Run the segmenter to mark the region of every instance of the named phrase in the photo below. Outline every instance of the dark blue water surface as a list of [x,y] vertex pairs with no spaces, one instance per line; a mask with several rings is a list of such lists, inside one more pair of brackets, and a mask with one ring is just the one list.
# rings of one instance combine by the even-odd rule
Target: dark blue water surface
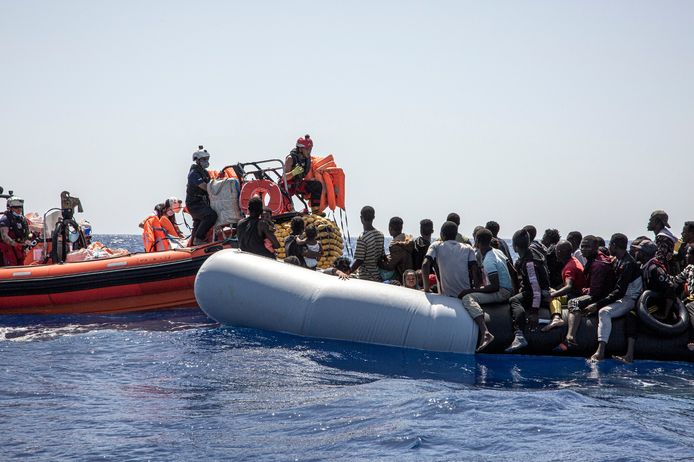
[[[639,361],[629,366],[609,360],[597,365],[575,358],[444,354],[296,337],[251,329],[220,327],[195,308],[109,316],[17,316],[0,318],[0,460],[352,460],[694,460],[694,364]],[[134,247],[136,241],[120,236],[122,246]]]

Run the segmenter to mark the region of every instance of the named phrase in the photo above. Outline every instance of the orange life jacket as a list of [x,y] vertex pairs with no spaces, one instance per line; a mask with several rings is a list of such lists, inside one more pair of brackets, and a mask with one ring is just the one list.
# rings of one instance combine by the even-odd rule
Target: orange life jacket
[[170,244],[166,236],[166,231],[162,225],[161,220],[155,215],[150,215],[144,222],[143,241],[145,252],[151,252],[167,250],[171,248]]
[[327,186],[329,182],[332,187],[328,187],[327,195],[328,199],[328,203],[331,210],[335,210],[335,207],[345,210],[345,175],[342,168],[334,167],[328,167],[323,172],[323,177]]
[[178,238],[184,237],[179,234],[174,226],[168,217],[168,216],[164,215],[159,219],[161,226],[166,234],[171,237]]

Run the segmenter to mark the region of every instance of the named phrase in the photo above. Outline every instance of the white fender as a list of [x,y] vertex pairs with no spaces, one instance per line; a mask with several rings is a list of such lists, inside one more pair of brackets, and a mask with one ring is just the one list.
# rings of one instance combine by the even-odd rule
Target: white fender
[[207,315],[221,324],[255,328],[304,336],[411,348],[434,351],[473,354],[476,346],[478,329],[459,299],[378,283],[353,279],[347,281],[292,265],[232,249],[216,252],[206,260],[198,272],[195,282],[195,295],[199,305]]

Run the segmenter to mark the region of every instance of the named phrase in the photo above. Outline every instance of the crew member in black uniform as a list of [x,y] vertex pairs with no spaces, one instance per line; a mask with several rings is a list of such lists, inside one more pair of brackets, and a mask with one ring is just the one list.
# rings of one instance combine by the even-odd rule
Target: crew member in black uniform
[[211,178],[207,170],[210,156],[203,146],[199,146],[197,151],[193,153],[193,163],[190,168],[188,176],[186,195],[186,204],[189,214],[193,217],[192,245],[195,246],[203,244],[207,242],[207,235],[209,231],[214,225],[217,219],[217,213],[210,207],[210,203],[208,189]]
[[7,199],[7,211],[0,215],[0,266],[19,266],[23,265],[26,251],[29,245],[30,232],[27,220],[23,215],[23,208],[24,200],[18,197],[14,196]]
[[309,196],[312,213],[320,213],[320,202],[322,190],[322,185],[319,181],[313,180],[306,180],[305,177],[311,170],[311,151],[314,143],[308,134],[303,137],[298,139],[296,143],[296,148],[292,150],[285,160],[284,172],[288,187],[288,193],[289,197],[300,193],[302,197]]

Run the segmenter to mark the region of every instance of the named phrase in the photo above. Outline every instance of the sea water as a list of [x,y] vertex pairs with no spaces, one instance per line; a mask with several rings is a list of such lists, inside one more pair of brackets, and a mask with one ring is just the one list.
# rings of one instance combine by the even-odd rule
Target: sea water
[[[119,315],[0,317],[0,460],[386,460],[694,460],[694,363],[638,361],[629,366],[610,360],[594,365],[584,359],[514,355],[454,355],[298,337],[251,329],[219,326],[195,308]],[[138,249],[138,236],[100,236],[110,246]]]

